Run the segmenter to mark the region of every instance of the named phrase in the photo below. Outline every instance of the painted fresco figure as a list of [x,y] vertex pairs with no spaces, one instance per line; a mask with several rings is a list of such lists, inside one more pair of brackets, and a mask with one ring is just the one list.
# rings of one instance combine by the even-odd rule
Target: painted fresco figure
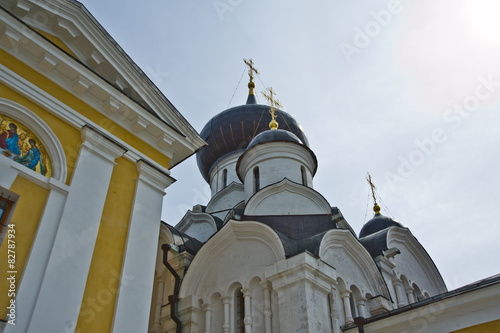
[[[14,160],[21,164],[22,164],[35,171],[36,171],[36,167],[39,162],[41,161],[40,156],[40,152],[36,144],[36,141],[32,139],[29,139],[30,148],[26,154],[21,157],[15,157]],[[40,164],[41,174],[45,175],[44,169],[42,165],[43,164]]]
[[19,141],[19,137],[17,131],[17,125],[13,123],[9,123],[9,130],[5,131],[4,132],[0,134],[0,147],[4,149],[6,149],[13,153],[17,155],[21,154],[18,143]]

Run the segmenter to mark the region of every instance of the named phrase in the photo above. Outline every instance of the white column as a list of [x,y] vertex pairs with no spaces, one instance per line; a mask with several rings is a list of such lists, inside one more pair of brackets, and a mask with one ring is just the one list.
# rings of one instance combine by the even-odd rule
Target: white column
[[113,333],[130,332],[147,332],[149,321],[150,307],[152,296],[158,242],[161,218],[161,212],[164,193],[164,189],[174,182],[174,179],[153,167],[143,161],[139,161],[137,165],[139,173],[136,186],[123,263],[121,277],[126,283],[120,283],[115,310],[112,329]]
[[51,180],[49,184],[51,189],[46,203],[44,212],[39,224],[37,232],[31,248],[30,255],[25,267],[16,298],[17,315],[21,320],[16,321],[16,325],[6,325],[5,332],[12,333],[16,332],[23,333],[28,331],[28,327],[35,305],[36,297],[32,296],[37,294],[42,282],[44,272],[48,262],[58,228],[62,213],[66,200],[68,187],[63,184],[52,184],[56,181]]
[[407,295],[409,303],[410,304],[415,302],[415,300],[413,292],[413,288],[409,287],[405,289],[405,291]]
[[210,333],[211,331],[211,320],[212,306],[211,306],[208,304],[204,304],[203,307],[203,309],[205,313],[205,333]]
[[253,322],[252,317],[251,300],[252,294],[252,290],[248,288],[244,288],[246,289],[242,289],[242,291],[244,298],[244,308],[245,312],[244,317],[244,321],[245,333],[252,333],[252,324]]
[[73,332],[77,322],[89,271],[97,235],[104,205],[114,165],[114,160],[124,154],[124,149],[116,145],[95,131],[85,127],[82,131],[82,137],[83,141],[72,177],[70,188],[57,232],[43,278],[31,321],[27,332]]
[[161,333],[161,309],[163,304],[163,300],[164,288],[165,282],[161,281],[158,281],[157,296],[156,302],[155,317],[155,321],[153,327],[153,331],[157,333]]
[[348,324],[352,323],[354,321],[353,320],[350,303],[350,293],[352,293],[348,290],[341,292],[341,297],[343,301],[344,307],[345,319],[345,323]]
[[403,291],[402,284],[401,280],[397,279],[399,280],[393,280],[393,283],[395,288],[397,299],[397,306],[400,307],[405,306],[404,295]]
[[224,316],[223,333],[230,333],[231,325],[231,316],[230,318],[231,313],[230,310],[232,302],[231,301],[231,297],[223,297],[224,312]]
[[366,302],[366,298],[361,298],[356,301],[358,310],[358,316],[361,317],[366,317],[365,306]]
[[272,320],[271,299],[271,291],[269,285],[267,281],[264,281],[260,284],[263,286],[264,294],[264,312],[265,328],[265,332],[267,333],[271,333],[272,331]]

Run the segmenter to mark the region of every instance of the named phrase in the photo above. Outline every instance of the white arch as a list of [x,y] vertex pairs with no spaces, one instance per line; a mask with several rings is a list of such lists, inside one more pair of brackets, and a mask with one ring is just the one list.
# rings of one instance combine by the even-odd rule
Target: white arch
[[58,138],[47,124],[37,115],[25,107],[13,101],[0,97],[0,113],[12,118],[20,122],[31,130],[37,138],[41,140],[45,147],[49,155],[52,166],[52,177],[63,183],[66,183],[67,169],[66,157],[62,146]]
[[[180,298],[192,295],[202,297],[214,290],[224,289],[235,282],[239,282],[243,286],[247,286],[249,279],[259,274],[266,265],[285,259],[285,252],[281,241],[276,233],[269,227],[259,222],[247,221],[236,221],[230,220],[224,227],[204,244],[193,260],[182,283],[180,293]],[[259,253],[260,259],[248,261],[244,268],[241,272],[233,266],[240,263],[231,262],[236,251],[240,253]],[[261,263],[264,256],[267,262]]]

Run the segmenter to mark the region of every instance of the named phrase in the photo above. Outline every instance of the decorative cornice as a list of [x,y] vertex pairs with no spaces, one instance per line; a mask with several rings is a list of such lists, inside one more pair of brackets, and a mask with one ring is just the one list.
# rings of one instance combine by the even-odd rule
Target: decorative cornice
[[[98,128],[109,137],[128,150],[126,156],[132,154],[146,160],[157,168],[164,172],[168,172],[165,166],[159,164],[133,147],[129,145],[122,140],[105,130],[99,127],[99,125],[93,122],[76,111],[23,78],[4,66],[0,64],[0,81],[7,86],[41,107],[55,115],[67,123],[79,130],[87,124],[94,128]],[[134,162],[140,158],[135,158]]]
[[137,169],[139,173],[139,179],[146,183],[157,190],[162,192],[176,180],[169,175],[169,174],[159,170],[143,160],[139,160],[137,163]]
[[273,289],[278,291],[298,283],[305,282],[310,284],[325,294],[328,294],[331,290],[331,286],[335,283],[336,273],[335,269],[319,260],[307,252],[303,252],[303,253],[288,259],[283,260],[270,267],[265,270],[265,276],[272,284]]
[[117,145],[111,141],[103,135],[88,127],[83,127],[81,134],[82,140],[82,146],[92,152],[113,163],[115,159],[122,156],[127,150],[122,147]]
[[273,215],[272,212],[259,212],[258,209],[260,204],[272,196],[284,192],[289,192],[298,195],[311,202],[314,203],[318,211],[312,211],[308,212],[304,211],[299,212],[301,215],[306,214],[331,214],[331,206],[320,193],[309,187],[293,182],[286,178],[277,183],[269,185],[254,194],[247,202],[244,213],[246,215]]
[[[147,90],[142,78],[136,76],[131,85],[139,88],[138,94],[148,99],[155,110],[163,116],[161,122],[136,102],[91,70],[93,64],[104,61],[102,58],[112,59],[109,64],[118,68],[123,75],[134,77],[138,71],[143,75],[136,65],[130,70],[130,64],[124,65],[124,54],[109,55],[117,45],[103,49],[107,56],[101,58],[102,50],[91,50],[89,55],[77,60],[28,27],[4,12],[0,10],[0,44],[4,50],[13,55],[49,79],[102,113],[106,111],[107,104],[102,102],[112,96],[124,106],[130,109],[131,114],[124,115],[118,112],[112,117],[113,121],[127,129],[143,140],[164,153],[170,154],[173,166],[183,160],[205,145],[204,141],[181,115],[152,84]],[[37,7],[37,9],[49,12],[56,10],[57,19],[55,32],[71,46],[71,40],[80,40],[82,36],[90,36],[79,31],[80,27],[78,22],[90,19],[91,15],[81,15],[82,8],[74,9],[71,4],[60,2],[54,3],[48,0],[43,4],[46,8]],[[134,124],[132,114],[140,115],[153,125],[146,130],[135,134],[133,127]],[[172,146],[165,146],[162,139],[157,136],[162,132],[175,139]],[[169,117],[182,130],[183,134],[166,121]],[[98,39],[103,37],[101,32],[98,28],[91,36]],[[80,62],[84,58],[92,59],[87,67]],[[102,45],[103,41],[93,40],[87,45]],[[94,27],[99,25],[96,21],[92,20],[86,23]],[[42,6],[41,2],[33,1],[34,5]],[[33,57],[33,54],[44,54],[40,57]],[[104,44],[110,43],[104,39]],[[153,95],[150,90],[156,90]],[[170,109],[171,113],[163,111]],[[82,35],[75,39],[78,34]]]

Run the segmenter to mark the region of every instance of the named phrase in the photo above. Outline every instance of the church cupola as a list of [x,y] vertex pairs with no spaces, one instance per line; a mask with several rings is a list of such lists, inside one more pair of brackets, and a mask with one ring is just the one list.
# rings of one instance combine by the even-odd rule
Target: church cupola
[[247,201],[250,197],[261,189],[265,187],[279,182],[286,178],[289,180],[307,187],[313,188],[313,177],[317,168],[317,161],[314,154],[294,133],[278,128],[277,116],[275,107],[280,104],[274,98],[274,92],[271,87],[268,91],[269,94],[263,93],[265,97],[270,100],[270,108],[271,120],[268,125],[270,129],[259,134],[250,142],[246,150],[240,157],[237,164],[237,172],[239,179],[243,182],[245,189],[245,200]]
[[395,220],[389,217],[385,216],[380,213],[380,207],[377,203],[375,193],[376,188],[373,182],[370,174],[368,174],[367,178],[366,178],[371,188],[372,196],[374,201],[374,205],[373,210],[375,213],[374,217],[365,223],[360,232],[359,239],[370,235],[393,226],[404,228],[402,224]]
[[[239,182],[236,170],[236,163],[239,157],[246,149],[249,143],[259,134],[269,129],[268,125],[271,120],[270,107],[266,105],[258,104],[255,92],[254,74],[258,74],[251,59],[244,62],[249,66],[250,80],[248,84],[249,92],[246,104],[233,107],[221,112],[208,121],[201,131],[200,135],[207,144],[205,148],[197,152],[196,156],[198,167],[203,177],[211,187],[212,196],[224,189],[233,182]],[[275,115],[281,123],[280,128],[292,133],[297,136],[303,145],[309,146],[307,136],[298,122],[290,114],[276,108]]]

